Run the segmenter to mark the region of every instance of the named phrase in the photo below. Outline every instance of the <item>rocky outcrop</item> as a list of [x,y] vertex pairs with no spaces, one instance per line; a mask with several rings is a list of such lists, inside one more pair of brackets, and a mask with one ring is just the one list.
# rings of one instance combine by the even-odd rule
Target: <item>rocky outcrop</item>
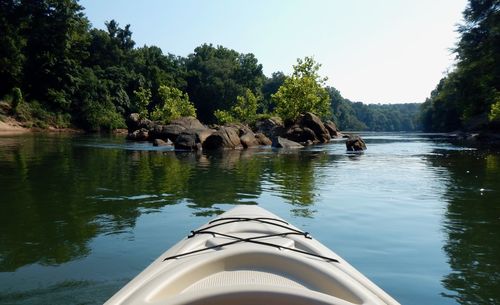
[[340,137],[341,135],[341,134],[337,127],[335,123],[329,120],[324,123],[325,128],[328,130],[328,131],[332,139],[333,138]]
[[174,120],[167,125],[145,119],[141,119],[139,114],[135,113],[129,115],[127,122],[129,132],[127,139],[138,141],[150,141],[159,140],[152,143],[156,146],[169,145],[166,143],[173,143],[176,149],[189,150],[210,149],[227,149],[246,148],[269,145],[284,148],[297,148],[318,143],[326,143],[333,137],[341,136],[333,122],[328,121],[324,124],[318,116],[308,112],[303,114],[294,122],[289,125],[285,126],[280,118],[274,117],[259,120],[255,124],[256,134],[248,125],[236,123],[223,126],[217,126],[212,129],[208,128],[194,117],[184,117]]
[[347,151],[363,151],[367,149],[366,145],[363,139],[360,137],[356,135],[349,135],[348,139],[346,141],[346,145]]
[[320,118],[312,113],[308,112],[299,117],[293,124],[291,124],[281,136],[292,141],[297,142],[303,145],[309,145],[319,143],[326,143],[330,141],[332,136],[328,128],[336,129],[335,125],[332,122],[332,125],[329,124],[329,128],[322,122]]
[[317,140],[322,143],[326,143],[330,141],[331,137],[329,132],[319,117],[312,113],[308,112],[299,118],[299,124],[303,129],[308,128],[313,131]]
[[136,130],[128,134],[127,137],[128,140],[139,141],[145,141],[149,140],[149,132],[147,129],[143,128],[140,128],[142,129]]
[[314,131],[310,128],[298,125],[294,125],[288,129],[284,135],[285,138],[295,142],[301,143],[305,143],[309,141],[313,143],[318,143],[319,141]]
[[270,118],[258,120],[255,124],[255,130],[257,133],[261,133],[265,135],[265,136],[269,138],[273,138],[279,136],[281,136],[285,131],[284,125],[282,120],[278,117],[272,117]]
[[254,134],[251,130],[244,134],[244,135],[240,136],[240,141],[243,147],[246,148],[261,146],[268,146],[272,144],[272,141],[263,134],[261,133]]
[[168,145],[169,142],[174,144],[176,149],[185,150],[200,150],[203,142],[216,130],[209,129],[203,125],[200,121],[192,117],[184,117],[174,120],[168,125],[153,122],[149,120],[141,119],[138,113],[132,113],[127,120],[127,125],[129,129],[129,133],[126,139],[138,141],[144,141],[149,140],[153,141],[153,145],[158,146]]
[[175,143],[174,141],[174,145],[175,149],[180,150],[201,150],[202,148],[202,144],[200,143],[196,133],[191,133],[185,132],[187,133],[182,133],[177,137]]
[[302,146],[301,144],[278,136],[279,137],[275,137],[272,142],[272,146],[278,148],[290,149],[294,149],[303,148],[303,144]]
[[252,131],[246,133],[240,137],[240,141],[241,143],[244,148],[255,147],[260,145],[258,140],[255,135]]
[[141,129],[145,129],[149,131],[152,130],[155,124],[151,120],[147,119],[141,119],[139,114],[137,113],[132,113],[127,117],[126,122],[126,123],[129,133],[131,133],[137,130]]
[[170,140],[165,141],[161,139],[154,139],[153,142],[153,146],[169,146],[173,144],[169,141]]
[[221,127],[215,132],[208,137],[206,139],[202,146],[203,146],[203,149],[211,150],[218,149],[233,149],[241,147],[241,143],[238,131],[235,127],[226,127]]
[[256,132],[255,137],[260,145],[267,146],[272,145],[272,142],[268,137],[261,133],[257,133]]
[[236,123],[232,123],[225,125],[225,127],[229,127],[235,129],[240,137],[248,133],[253,133],[253,132],[249,126],[244,124]]
[[150,132],[150,134],[151,138],[156,139],[171,140],[169,141],[175,142],[177,138],[179,135],[187,130],[185,127],[178,125],[164,125],[158,124],[154,126],[154,127]]
[[181,117],[181,118],[171,121],[169,125],[176,125],[184,127],[184,129],[189,130],[196,130],[207,129],[207,127],[202,124],[199,120],[193,117]]
[[201,129],[197,130],[194,130],[194,134],[195,133],[197,137],[197,141],[202,144],[203,144],[208,137],[213,134],[216,130],[212,129]]

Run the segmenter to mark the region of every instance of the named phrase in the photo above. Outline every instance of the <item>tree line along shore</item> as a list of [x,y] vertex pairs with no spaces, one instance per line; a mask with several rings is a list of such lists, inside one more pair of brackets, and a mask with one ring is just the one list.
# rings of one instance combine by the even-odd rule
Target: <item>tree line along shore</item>
[[114,19],[106,23],[106,30],[93,28],[84,13],[84,8],[75,0],[10,1],[0,2],[0,121],[17,122],[23,127],[50,128],[76,128],[88,131],[112,130],[126,127],[126,121],[131,113],[137,113],[140,118],[166,124],[181,117],[194,116],[206,125],[243,123],[251,125],[260,120],[278,117],[285,122],[296,122],[298,118],[308,112],[314,113],[324,121],[333,121],[340,130],[411,131],[447,132],[458,130],[498,130],[500,117],[499,38],[499,1],[470,0],[464,12],[464,23],[458,27],[460,38],[454,51],[457,56],[457,66],[443,78],[424,103],[376,104],[364,104],[346,99],[319,74],[320,65],[311,57],[297,59],[290,76],[278,71],[269,76],[264,75],[262,66],[252,53],[245,54],[220,46],[202,44],[186,57],[165,53],[157,46],[137,47],[133,39],[131,25],[121,27]]

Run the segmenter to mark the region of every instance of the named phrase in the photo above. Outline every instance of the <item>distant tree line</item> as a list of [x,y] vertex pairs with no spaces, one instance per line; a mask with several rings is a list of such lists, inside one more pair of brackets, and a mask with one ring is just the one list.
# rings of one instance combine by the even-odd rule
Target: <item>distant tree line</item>
[[458,27],[460,38],[454,50],[457,61],[456,66],[440,81],[422,106],[422,117],[423,129],[427,131],[450,131],[462,129],[469,130],[480,130],[489,129],[500,130],[500,0],[469,0],[468,4],[463,13],[464,23]]
[[383,130],[390,131],[419,129],[414,117],[415,105],[367,105],[351,102],[341,97],[337,90],[325,86],[325,79],[318,74],[320,65],[311,58],[298,59],[291,76],[277,71],[267,78],[263,73],[262,66],[253,54],[245,54],[220,46],[205,44],[197,47],[187,57],[165,54],[156,46],[136,47],[129,24],[122,28],[115,20],[107,21],[105,30],[93,28],[76,0],[41,0],[37,1],[1,0],[0,8],[0,96],[11,105],[11,116],[40,127],[53,126],[62,127],[74,126],[88,130],[110,130],[125,126],[125,117],[133,111],[151,119],[166,122],[179,116],[187,115],[196,116],[204,123],[239,121],[247,122],[270,115],[278,115],[287,120],[294,120],[300,112],[311,111],[325,118],[334,118],[341,128],[355,130]]
[[365,104],[361,102],[353,102],[342,97],[339,91],[332,87],[328,88],[331,101],[331,105],[333,112],[333,119],[341,130],[362,131],[421,131],[420,116],[420,110],[421,104],[417,103],[391,104]]

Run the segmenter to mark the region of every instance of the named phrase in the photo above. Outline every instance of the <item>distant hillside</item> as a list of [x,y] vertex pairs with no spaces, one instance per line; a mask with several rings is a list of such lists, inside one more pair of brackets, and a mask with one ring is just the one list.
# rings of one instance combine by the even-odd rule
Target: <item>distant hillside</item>
[[417,131],[421,130],[421,125],[419,119],[420,107],[421,103],[389,104],[365,104],[361,102],[353,102],[342,97],[339,91],[331,87],[328,89],[331,99],[331,105],[334,119],[338,127],[342,130],[365,131]]

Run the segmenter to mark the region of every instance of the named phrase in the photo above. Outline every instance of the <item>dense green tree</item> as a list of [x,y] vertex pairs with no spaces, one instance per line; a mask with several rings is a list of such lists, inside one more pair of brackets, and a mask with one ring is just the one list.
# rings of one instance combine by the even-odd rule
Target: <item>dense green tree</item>
[[332,87],[328,88],[333,115],[333,119],[341,130],[352,130],[359,131],[363,130],[370,131],[417,131],[421,129],[419,122],[420,104],[415,103],[397,104],[364,104],[360,102],[353,102],[342,97],[339,91]]
[[124,126],[124,117],[132,112],[140,112],[143,117],[153,116],[167,121],[181,114],[195,115],[194,108],[202,122],[210,123],[215,121],[214,110],[226,121],[236,120],[250,123],[261,113],[277,113],[288,119],[296,117],[299,112],[312,111],[329,118],[330,108],[339,125],[355,129],[400,129],[408,119],[404,114],[405,110],[400,113],[353,104],[339,95],[335,98],[334,89],[325,89],[325,79],[318,75],[319,65],[311,58],[299,59],[292,75],[288,77],[281,72],[273,73],[269,79],[263,75],[262,68],[253,54],[243,54],[225,47],[203,44],[186,57],[164,54],[160,48],[153,46],[135,47],[130,24],[122,27],[114,19],[105,23],[105,29],[92,28],[77,0],[40,0],[34,1],[0,0],[0,98],[10,102],[12,111],[8,114],[33,125],[44,127],[50,125],[62,127],[72,125],[90,130],[105,130]]
[[229,110],[236,100],[238,96],[244,95],[246,89],[250,89],[255,95],[259,95],[264,81],[264,76],[262,72],[262,67],[253,54],[241,54],[233,50],[228,49],[221,46],[215,47],[210,44],[205,44],[196,48],[193,53],[188,56],[186,64],[187,68],[187,92],[192,100],[198,111],[199,118],[205,122],[214,122],[215,118],[213,114],[215,110]]
[[68,111],[71,104],[71,96],[74,91],[76,82],[81,71],[82,60],[88,57],[87,47],[89,42],[88,32],[89,24],[82,12],[82,8],[75,0],[46,0],[38,1],[21,2],[26,22],[25,28],[26,45],[24,49],[26,60],[24,67],[23,87],[30,99],[37,99],[52,111]]
[[10,92],[13,87],[17,87],[21,85],[23,69],[25,58],[23,51],[25,43],[25,38],[21,35],[24,25],[22,21],[22,12],[19,6],[14,0],[1,0],[0,3],[0,84],[0,97]]
[[82,73],[76,84],[76,93],[75,93],[72,106],[74,107],[73,111],[74,119],[76,124],[88,130],[96,131],[101,129],[110,130],[125,127],[123,116],[117,111],[116,107],[113,103],[109,89],[105,82],[102,82],[91,68],[84,68]]
[[151,114],[151,118],[157,121],[161,121],[165,123],[168,123],[173,120],[181,117],[186,116],[196,117],[196,109],[192,103],[191,103],[187,94],[176,88],[169,87],[165,85],[161,85],[159,89],[159,94],[161,101],[161,103],[155,106],[154,110]]
[[479,129],[486,128],[488,124],[488,114],[492,111],[492,106],[499,100],[500,92],[500,0],[470,0],[463,13],[464,23],[458,27],[460,38],[454,51],[457,56],[456,68],[441,80],[429,98],[422,107],[422,120],[425,130],[432,131],[450,131],[461,128],[470,129]]
[[290,77],[286,78],[283,84],[276,93],[271,96],[276,106],[275,112],[285,120],[295,120],[301,113],[312,112],[322,117],[327,118],[331,116],[329,97],[328,92],[323,86],[326,79],[319,76],[318,71],[321,66],[310,57],[306,57],[304,60],[300,59],[297,60],[297,65],[294,65],[294,72]]
[[280,72],[273,72],[270,78],[266,78],[266,79],[262,88],[263,101],[260,105],[260,111],[264,113],[271,113],[275,110],[275,105],[272,100],[272,95],[275,94],[284,82],[286,78],[286,76],[283,72],[279,71]]
[[223,110],[215,110],[214,115],[219,123],[222,124],[233,122],[251,123],[254,122],[257,116],[258,98],[253,94],[251,90],[247,89],[244,96],[238,96],[235,105],[233,105],[229,111]]

